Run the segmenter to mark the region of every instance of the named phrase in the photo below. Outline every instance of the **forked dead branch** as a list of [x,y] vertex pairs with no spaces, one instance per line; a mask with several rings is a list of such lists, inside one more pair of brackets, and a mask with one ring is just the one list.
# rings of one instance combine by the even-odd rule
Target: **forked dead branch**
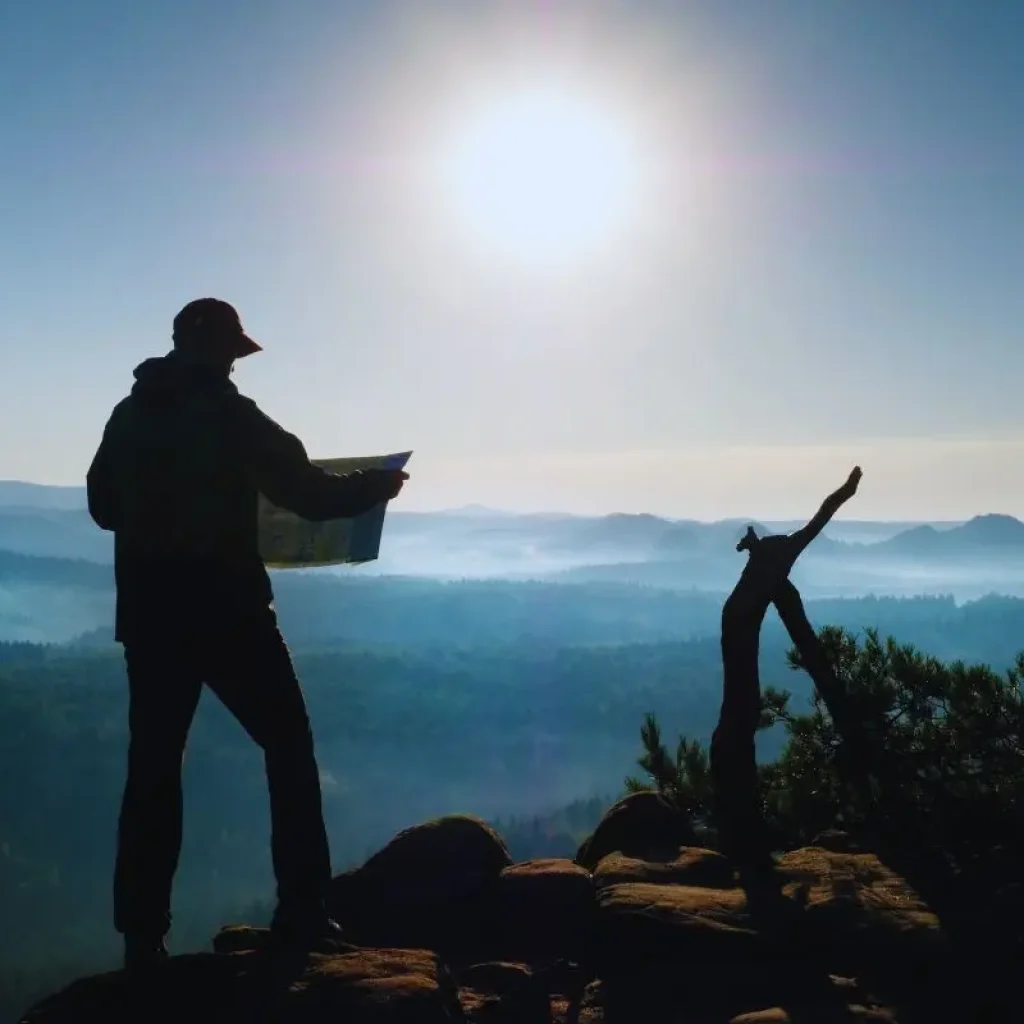
[[867,780],[867,746],[863,730],[807,616],[798,590],[788,577],[798,557],[819,534],[843,504],[855,495],[863,472],[856,466],[843,485],[827,497],[816,514],[805,526],[791,534],[759,537],[751,526],[736,547],[749,555],[740,579],[723,606],[721,634],[724,686],[720,718],[711,741],[711,769],[723,846],[736,859],[756,865],[768,856],[759,798],[754,739],[761,713],[761,691],[758,662],[761,625],[770,604],[774,605],[833,720],[842,741],[843,774],[848,790],[862,792]]

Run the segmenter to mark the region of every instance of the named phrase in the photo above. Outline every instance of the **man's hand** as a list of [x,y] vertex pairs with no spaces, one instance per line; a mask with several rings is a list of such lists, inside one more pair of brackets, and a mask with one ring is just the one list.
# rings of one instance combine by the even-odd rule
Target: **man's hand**
[[401,491],[405,481],[410,477],[404,470],[372,469],[366,471],[375,478],[374,483],[379,485],[380,501],[389,501],[395,498]]

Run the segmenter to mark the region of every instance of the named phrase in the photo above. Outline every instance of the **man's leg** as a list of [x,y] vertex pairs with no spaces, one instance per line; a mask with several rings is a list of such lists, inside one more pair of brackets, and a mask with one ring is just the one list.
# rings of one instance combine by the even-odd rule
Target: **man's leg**
[[126,645],[125,656],[129,686],[129,746],[127,776],[120,813],[114,887],[115,928],[126,937],[126,960],[158,953],[171,924],[170,905],[173,878],[177,868],[182,838],[182,806],[181,765],[188,733],[199,699],[202,684],[190,665],[168,645]]
[[304,698],[285,642],[274,624],[223,638],[206,681],[264,752],[269,791],[272,828],[272,854],[278,889],[278,918],[300,921],[296,928],[328,928],[325,901],[331,876],[330,855],[322,811],[321,790],[310,724]]

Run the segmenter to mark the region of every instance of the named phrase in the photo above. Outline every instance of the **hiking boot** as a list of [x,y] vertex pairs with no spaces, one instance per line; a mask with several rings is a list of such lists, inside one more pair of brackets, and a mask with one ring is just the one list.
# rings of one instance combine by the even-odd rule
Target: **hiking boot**
[[169,958],[169,953],[164,936],[152,936],[125,934],[124,939],[124,967],[126,971],[136,972],[142,970],[149,970],[159,966]]
[[286,906],[279,906],[271,923],[269,945],[270,950],[285,950],[293,952],[313,952],[325,946],[329,948],[347,944],[345,934],[341,926],[329,916],[323,906],[294,908]]

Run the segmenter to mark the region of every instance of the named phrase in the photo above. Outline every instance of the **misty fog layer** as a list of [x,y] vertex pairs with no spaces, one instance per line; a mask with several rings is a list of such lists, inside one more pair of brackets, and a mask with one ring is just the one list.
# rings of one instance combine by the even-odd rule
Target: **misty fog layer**
[[[643,714],[656,712],[666,732],[708,740],[722,698],[718,627],[722,601],[744,563],[733,547],[748,522],[699,523],[646,516],[523,516],[469,509],[437,514],[388,514],[381,562],[358,569],[275,573],[278,612],[311,707],[335,867],[354,865],[399,829],[433,815],[460,810],[501,822],[517,857],[570,855],[634,768]],[[111,966],[118,952],[108,906],[114,837],[126,752],[126,690],[120,650],[112,642],[113,587],[109,544],[62,491],[51,506],[0,508],[0,917],[15,924],[0,935],[0,982],[22,998],[85,970]],[[983,516],[962,524],[839,523],[808,552],[795,574],[814,624],[876,629],[939,657],[1008,666],[1023,645],[1024,525],[1009,517]],[[203,699],[186,756],[186,841],[175,896],[175,949],[200,948],[224,920],[266,916],[272,891],[263,759],[228,714],[208,693]],[[795,707],[807,705],[808,681],[786,668],[787,639],[773,611],[764,627],[762,681],[793,691]],[[759,738],[761,756],[775,756],[782,738],[773,730]],[[760,523],[761,532],[792,529],[795,523]]]
[[[496,580],[583,584],[622,585],[722,596],[732,587],[743,560],[733,548],[750,520],[736,519],[713,523],[669,519],[648,515],[572,516],[556,514],[519,515],[477,508],[435,513],[388,513],[379,561],[365,565],[279,576],[279,587],[300,592],[317,577],[348,584],[365,577],[403,577],[409,593],[414,581]],[[1024,597],[1024,524],[1010,516],[982,515],[964,523],[833,522],[797,565],[792,578],[810,598],[878,596],[949,595],[962,602],[994,592]],[[78,489],[36,489],[40,507],[26,505],[25,485],[0,484],[0,640],[62,643],[108,626],[113,611],[112,546],[110,536],[95,529],[84,508],[84,498]],[[755,523],[759,532],[786,532],[801,524],[792,521]],[[691,629],[681,614],[674,625],[666,621],[664,635],[688,635]],[[343,600],[341,591],[327,590],[329,601]],[[644,637],[627,629],[623,639]]]

